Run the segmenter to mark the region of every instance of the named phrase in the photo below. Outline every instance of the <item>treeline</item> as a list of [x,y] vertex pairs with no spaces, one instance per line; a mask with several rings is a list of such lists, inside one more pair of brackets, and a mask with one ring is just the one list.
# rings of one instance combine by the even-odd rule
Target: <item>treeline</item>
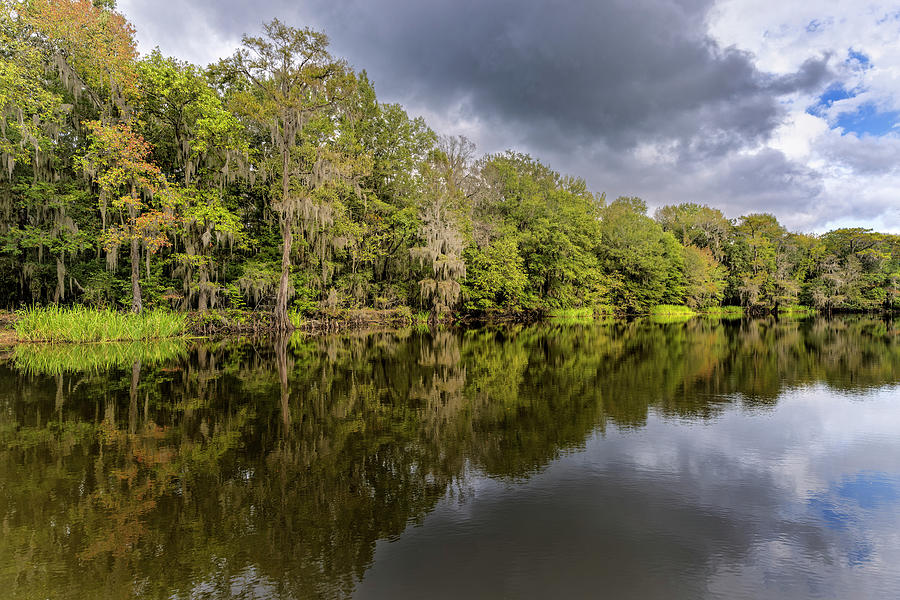
[[271,21],[260,37],[245,37],[233,56],[204,68],[153,52],[141,58],[136,51],[133,29],[109,0],[22,0],[2,3],[0,19],[0,306],[48,303],[206,311],[213,308],[272,311],[276,326],[290,328],[290,315],[350,308],[407,308],[439,316],[451,313],[543,313],[557,309],[602,307],[636,314],[661,303],[703,308],[732,304],[763,312],[798,303],[826,310],[894,309],[900,276],[900,238],[863,229],[841,229],[819,236],[787,232],[771,214],[753,214],[731,221],[716,209],[689,203],[664,207],[651,218],[640,198],[607,199],[588,190],[583,180],[560,175],[531,157],[514,152],[476,157],[474,145],[462,138],[437,136],[421,118],[410,118],[400,105],[380,103],[368,78],[329,53],[325,35]]

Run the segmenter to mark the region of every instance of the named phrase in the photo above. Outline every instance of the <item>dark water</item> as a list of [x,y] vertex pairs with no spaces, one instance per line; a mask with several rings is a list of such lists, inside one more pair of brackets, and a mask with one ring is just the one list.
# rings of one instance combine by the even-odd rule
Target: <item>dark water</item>
[[7,598],[599,598],[895,598],[900,591],[900,328],[878,319],[849,318],[836,320],[572,324],[466,331],[371,333],[287,340],[14,350],[0,360],[0,596]]

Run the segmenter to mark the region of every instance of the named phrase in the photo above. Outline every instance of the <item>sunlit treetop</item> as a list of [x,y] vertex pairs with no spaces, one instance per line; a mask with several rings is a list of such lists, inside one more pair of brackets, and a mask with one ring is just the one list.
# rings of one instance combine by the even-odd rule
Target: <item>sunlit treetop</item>
[[94,179],[102,191],[112,193],[127,189],[154,193],[164,185],[164,176],[158,167],[150,161],[151,146],[144,138],[134,132],[129,125],[123,123],[113,126],[105,125],[97,121],[85,123],[91,133],[91,143],[88,151],[81,161],[86,173]]
[[114,3],[109,1],[93,2],[86,0],[34,0],[23,7],[23,15],[27,21],[44,40],[49,58],[59,71],[65,85],[77,95],[84,90],[98,106],[110,101],[122,112],[128,113],[128,103],[137,96],[137,72],[135,66],[138,54],[134,37],[135,31],[131,24],[119,13],[111,9]]
[[0,6],[0,76],[0,156],[3,164],[0,173],[10,179],[16,163],[28,163],[37,150],[49,144],[47,132],[48,128],[58,124],[60,114],[61,98],[45,86],[44,71],[40,53],[26,43],[26,30],[16,11],[17,4],[3,2]]

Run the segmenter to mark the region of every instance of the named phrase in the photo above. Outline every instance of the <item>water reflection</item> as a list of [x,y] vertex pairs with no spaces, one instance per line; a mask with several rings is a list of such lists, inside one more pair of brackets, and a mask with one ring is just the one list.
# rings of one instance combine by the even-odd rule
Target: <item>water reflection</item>
[[[468,595],[475,597],[620,594],[635,597],[758,597],[765,581],[783,597],[806,597],[846,588],[876,595],[897,579],[886,567],[900,560],[897,511],[900,445],[897,394],[900,354],[897,326],[878,319],[839,320],[565,324],[464,331],[360,333],[333,337],[205,342],[188,347],[140,347],[89,360],[19,349],[0,369],[0,585],[15,598],[65,597],[374,597]],[[855,572],[864,572],[870,587],[858,585]]]

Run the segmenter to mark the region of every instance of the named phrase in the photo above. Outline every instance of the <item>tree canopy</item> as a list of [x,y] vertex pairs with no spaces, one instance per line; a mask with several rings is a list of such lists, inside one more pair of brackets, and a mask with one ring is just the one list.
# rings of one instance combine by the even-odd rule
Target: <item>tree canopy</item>
[[561,174],[534,157],[513,151],[480,156],[468,139],[437,134],[398,105],[381,103],[368,76],[331,54],[325,33],[272,20],[256,35],[247,35],[231,57],[203,68],[155,50],[141,57],[136,49],[134,29],[112,3],[83,0],[4,1],[0,11],[0,305],[11,308],[34,303],[78,303],[140,310],[162,306],[178,310],[240,309],[271,312],[275,327],[291,328],[290,315],[370,307],[427,312],[437,318],[455,314],[534,314],[573,309],[644,313],[659,304],[683,304],[699,309],[731,304],[762,312],[800,303],[826,311],[893,309],[900,279],[899,237],[863,229],[840,229],[817,236],[789,232],[770,214],[750,214],[732,220],[717,209],[687,201],[662,207],[649,217],[644,200],[627,196],[613,200],[589,190],[583,180]]

